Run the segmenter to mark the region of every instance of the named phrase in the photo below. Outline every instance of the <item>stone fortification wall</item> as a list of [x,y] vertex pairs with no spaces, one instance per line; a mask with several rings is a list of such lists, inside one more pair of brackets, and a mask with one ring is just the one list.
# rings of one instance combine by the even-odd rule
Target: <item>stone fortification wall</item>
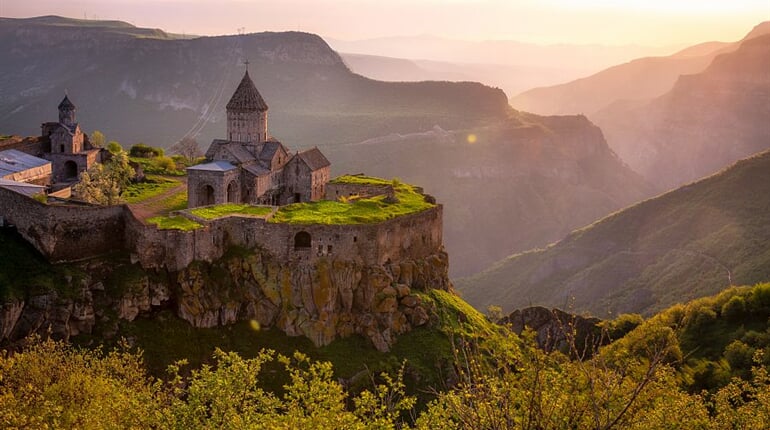
[[426,258],[442,249],[442,207],[438,205],[425,211],[374,224],[331,225],[270,223],[261,218],[231,216],[208,222],[203,228],[191,231],[161,230],[138,221],[126,206],[103,207],[80,205],[47,205],[12,191],[0,188],[0,214],[8,223],[16,225],[21,235],[52,262],[80,260],[119,250],[130,250],[133,258],[147,268],[164,268],[170,270],[181,270],[194,261],[213,261],[223,256],[229,247],[238,246],[250,249],[257,247],[267,250],[281,261],[313,264],[320,259],[345,260],[371,266],[385,265],[398,260]]
[[181,270],[194,261],[212,261],[221,257],[230,246],[238,246],[250,249],[257,247],[268,251],[280,261],[314,264],[321,258],[356,262],[360,264],[374,266],[383,265],[403,259],[420,259],[434,254],[442,249],[442,207],[438,205],[425,211],[374,224],[331,225],[313,224],[292,224],[270,223],[260,218],[233,216],[213,220],[200,229],[192,231],[161,230],[145,225],[131,217],[127,217],[127,244],[143,267]]
[[[78,263],[87,274],[102,260],[103,269],[92,271],[104,277],[69,281],[81,283],[67,288],[80,292],[75,298],[59,297],[55,291],[0,305],[0,339],[17,339],[52,326],[52,332],[63,338],[80,333],[90,333],[94,327],[118,327],[110,312],[97,312],[95,303],[112,308],[119,319],[131,320],[154,309],[172,307],[177,315],[196,327],[211,327],[254,318],[266,327],[276,327],[291,336],[304,336],[323,346],[338,338],[359,334],[370,340],[377,349],[387,352],[398,335],[429,322],[431,310],[419,294],[431,289],[451,290],[448,274],[448,259],[441,242],[442,206],[375,224],[347,225],[314,225],[274,224],[260,218],[232,216],[215,220],[194,231],[161,230],[138,221],[126,206],[100,207],[47,205],[0,188],[0,212],[17,226],[22,236],[53,261],[76,260],[118,250],[130,249],[130,260],[118,265],[135,265],[146,274],[136,284],[109,291],[126,291],[116,298],[106,293],[114,261],[97,259]],[[234,245],[250,249],[245,255],[225,252]]]
[[124,206],[105,207],[62,205],[47,205],[25,196],[0,187],[0,214],[7,222],[16,226],[20,234],[52,262],[78,260],[124,249]]

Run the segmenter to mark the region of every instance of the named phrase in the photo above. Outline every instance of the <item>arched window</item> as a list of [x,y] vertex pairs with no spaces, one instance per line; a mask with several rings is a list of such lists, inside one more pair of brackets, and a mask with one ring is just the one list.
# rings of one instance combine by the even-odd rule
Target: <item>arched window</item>
[[201,191],[200,198],[201,206],[213,205],[215,202],[215,197],[214,188],[209,185],[204,185]]
[[227,191],[227,202],[233,203],[237,203],[238,196],[238,192],[237,191],[238,185],[236,181],[232,181],[228,184]]
[[309,233],[304,231],[296,233],[294,240],[294,246],[295,250],[307,249],[311,249],[311,237]]

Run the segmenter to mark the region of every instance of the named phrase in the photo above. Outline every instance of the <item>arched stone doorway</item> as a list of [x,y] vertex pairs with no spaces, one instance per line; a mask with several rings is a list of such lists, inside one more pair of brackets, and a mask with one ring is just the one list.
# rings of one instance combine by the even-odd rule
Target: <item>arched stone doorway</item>
[[312,240],[311,241],[311,236],[308,232],[300,231],[295,235],[294,240],[294,250],[301,250],[310,249]]
[[77,178],[78,174],[78,168],[77,164],[73,161],[69,160],[64,163],[63,169],[64,179],[73,179]]
[[215,192],[213,187],[209,185],[204,185],[201,190],[200,197],[201,206],[213,205],[215,202]]
[[236,181],[232,181],[228,184],[227,189],[227,202],[233,203],[237,203],[238,197],[238,185]]

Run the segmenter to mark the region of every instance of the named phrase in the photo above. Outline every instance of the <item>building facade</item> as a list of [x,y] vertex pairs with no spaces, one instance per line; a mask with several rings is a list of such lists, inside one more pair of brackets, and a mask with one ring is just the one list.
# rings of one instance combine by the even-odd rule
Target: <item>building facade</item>
[[87,170],[96,163],[101,162],[101,149],[92,147],[87,136],[76,121],[76,106],[69,100],[67,94],[58,106],[59,114],[59,122],[46,122],[41,125],[41,137],[49,142],[50,146],[46,152],[42,154],[43,158],[50,160],[52,164],[52,183],[68,183],[77,182],[79,174]]
[[188,208],[225,203],[241,203],[277,205],[320,200],[324,197],[326,184],[330,178],[330,163],[317,147],[291,154],[283,144],[268,134],[267,123],[268,106],[256,88],[247,71],[227,105],[227,139],[217,139],[212,142],[206,153],[207,162],[188,168]]

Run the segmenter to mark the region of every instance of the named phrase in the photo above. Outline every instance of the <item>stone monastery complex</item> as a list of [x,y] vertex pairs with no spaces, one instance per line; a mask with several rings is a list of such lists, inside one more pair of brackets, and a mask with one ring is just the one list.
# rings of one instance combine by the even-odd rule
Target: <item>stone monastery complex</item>
[[230,202],[276,205],[321,200],[325,194],[325,186],[330,178],[330,163],[318,148],[292,154],[278,141],[270,136],[267,129],[267,105],[253,83],[247,71],[227,106],[227,140],[214,140],[206,153],[206,157],[210,162],[188,168],[188,199],[190,207],[202,206]]
[[[369,184],[360,182],[330,181],[330,163],[317,147],[291,154],[283,144],[268,133],[268,106],[256,88],[247,71],[227,105],[227,139],[215,139],[206,152],[206,162],[187,168],[188,209],[173,214],[201,224],[201,228],[190,231],[163,229],[137,218],[129,205],[105,206],[88,204],[71,199],[71,186],[78,182],[78,176],[92,166],[109,158],[109,151],[92,146],[75,117],[76,108],[67,95],[59,105],[59,121],[42,123],[42,136],[0,144],[0,217],[4,223],[14,225],[25,238],[52,262],[73,261],[119,250],[128,250],[144,266],[178,270],[196,260],[211,261],[222,256],[229,246],[259,247],[270,251],[281,259],[313,262],[322,257],[351,258],[373,264],[381,264],[413,253],[427,255],[442,248],[441,205],[435,205],[431,196],[425,196],[431,208],[413,214],[373,223],[326,224],[321,221],[304,224],[270,222],[275,211],[287,205],[346,197],[365,198],[384,195],[390,201],[396,201],[393,186],[388,183]],[[218,205],[226,203],[260,205],[273,208],[272,213],[262,217],[228,216],[215,219],[202,219],[194,214],[194,208]],[[402,228],[414,225],[414,241]],[[37,200],[34,195],[47,197],[46,204]]]
[[[121,255],[125,264],[165,281],[145,287],[139,295],[132,291],[119,303],[143,303],[140,308],[148,311],[154,306],[175,306],[177,315],[199,328],[232,323],[240,319],[255,319],[265,326],[275,326],[289,335],[305,335],[319,346],[356,332],[370,339],[379,350],[387,350],[397,335],[428,321],[428,309],[411,289],[449,289],[448,258],[442,245],[442,206],[418,187],[357,175],[330,179],[330,163],[318,148],[291,153],[267,132],[267,105],[246,72],[227,106],[227,137],[213,141],[206,153],[206,161],[187,169],[187,208],[162,215],[166,219],[182,221],[193,228],[165,227],[139,216],[133,204],[97,205],[71,199],[71,189],[84,171],[112,156],[107,150],[93,147],[75,119],[75,106],[66,95],[59,105],[59,122],[43,122],[41,137],[0,140],[0,225],[11,226],[51,263],[72,263]],[[219,264],[233,248],[249,250],[252,256],[227,283],[236,289],[229,292],[209,291],[199,277],[201,264]],[[312,211],[331,206],[336,213],[352,210],[350,216],[334,223]],[[81,308],[92,306],[88,299],[99,284],[84,286]],[[70,320],[68,332],[91,330],[88,322]],[[245,212],[226,212],[227,207],[252,209]],[[203,209],[218,213],[213,217],[200,215]],[[304,211],[305,217],[291,218],[296,211]]]

